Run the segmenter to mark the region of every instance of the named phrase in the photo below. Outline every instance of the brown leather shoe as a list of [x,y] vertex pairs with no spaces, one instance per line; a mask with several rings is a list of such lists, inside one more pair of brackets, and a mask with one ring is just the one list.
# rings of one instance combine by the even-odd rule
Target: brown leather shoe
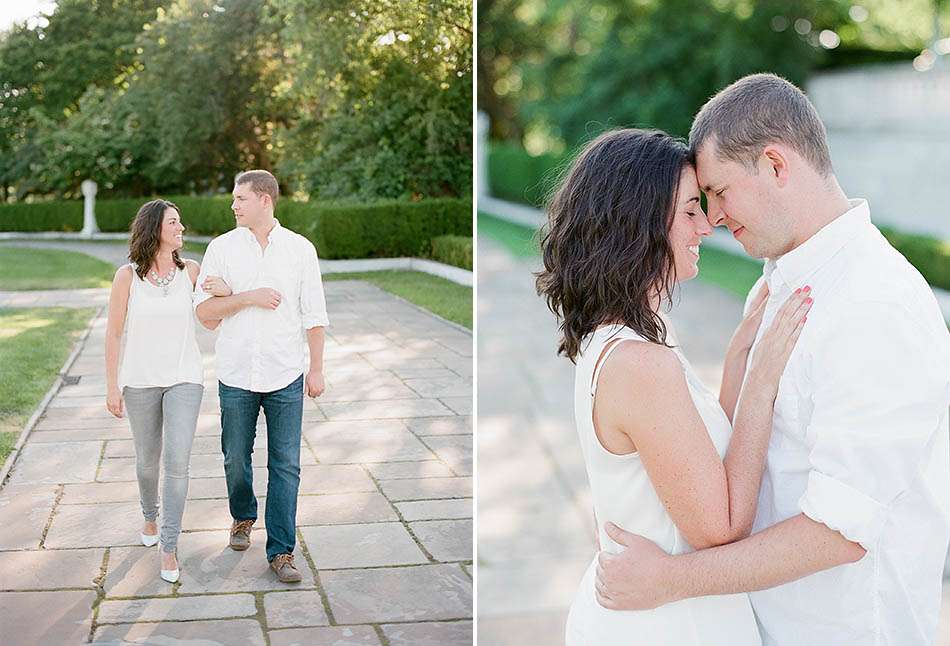
[[285,583],[296,583],[301,581],[302,577],[300,573],[294,565],[293,554],[278,554],[270,563],[270,567],[276,574],[279,581]]
[[250,544],[250,534],[255,520],[250,519],[233,522],[230,532],[229,546],[236,551],[242,551],[247,549]]

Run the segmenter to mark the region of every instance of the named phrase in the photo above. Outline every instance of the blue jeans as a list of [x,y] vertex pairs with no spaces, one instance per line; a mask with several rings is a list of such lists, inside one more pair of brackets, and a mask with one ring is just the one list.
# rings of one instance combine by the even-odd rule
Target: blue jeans
[[257,520],[257,501],[254,495],[251,458],[259,413],[262,407],[266,421],[268,448],[268,477],[265,514],[267,536],[266,551],[268,562],[281,553],[293,553],[295,546],[296,507],[300,476],[300,455],[303,397],[303,375],[282,389],[266,393],[259,393],[228,386],[219,381],[219,396],[221,411],[222,433],[221,440],[231,516],[235,520]]

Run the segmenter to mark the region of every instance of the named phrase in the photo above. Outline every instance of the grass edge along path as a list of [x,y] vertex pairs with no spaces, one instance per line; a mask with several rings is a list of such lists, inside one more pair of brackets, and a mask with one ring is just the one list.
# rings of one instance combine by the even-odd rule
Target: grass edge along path
[[461,285],[440,277],[418,271],[402,270],[387,270],[385,271],[332,273],[323,275],[323,281],[352,280],[363,280],[404,299],[443,318],[472,330],[474,306],[472,287]]
[[78,251],[30,247],[0,246],[0,290],[9,291],[97,288],[110,288],[116,268],[111,264]]
[[22,428],[58,375],[60,369],[71,351],[76,340],[86,328],[97,310],[93,308],[0,308],[0,465],[6,459],[16,442]]
[[[700,254],[698,279],[711,283],[741,298],[745,298],[752,286],[762,273],[761,263],[751,259],[705,245]],[[478,235],[484,234],[503,245],[507,250],[517,257],[522,258],[538,257],[540,254],[538,233],[533,228],[503,220],[481,210],[478,214]]]

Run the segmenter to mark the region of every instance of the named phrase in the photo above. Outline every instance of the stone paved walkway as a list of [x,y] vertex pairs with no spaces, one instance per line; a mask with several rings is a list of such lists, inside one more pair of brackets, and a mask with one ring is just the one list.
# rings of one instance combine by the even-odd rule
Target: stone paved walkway
[[[305,579],[298,585],[280,585],[268,569],[264,554],[263,505],[250,550],[238,553],[227,548],[229,517],[223,473],[216,383],[213,368],[213,333],[202,330],[198,337],[205,361],[205,391],[191,463],[191,481],[179,547],[182,580],[173,586],[158,579],[158,550],[137,544],[141,524],[132,443],[126,420],[114,420],[104,408],[104,312],[97,317],[88,340],[68,373],[71,383],[60,390],[30,436],[0,496],[0,621],[3,644],[127,643],[288,644],[470,644],[472,639],[472,336],[363,281],[339,281],[325,284],[332,325],[328,330],[326,364],[328,393],[305,404],[296,557]],[[255,447],[255,487],[262,500],[266,490],[266,439],[261,432]],[[89,305],[89,301],[63,303],[50,296],[45,304]]]
[[[555,357],[556,328],[554,320],[534,291],[532,272],[538,268],[533,262],[515,259],[495,242],[482,236],[478,248],[478,452],[478,618],[479,642],[496,646],[518,646],[528,643],[551,645],[563,644],[564,621],[579,581],[596,550],[592,508],[585,469],[573,422],[573,366],[567,359]],[[684,284],[680,300],[672,315],[678,337],[693,366],[708,386],[718,390],[724,348],[741,316],[741,301],[732,295],[698,280]],[[950,587],[945,585],[943,616],[938,646],[950,646]]]

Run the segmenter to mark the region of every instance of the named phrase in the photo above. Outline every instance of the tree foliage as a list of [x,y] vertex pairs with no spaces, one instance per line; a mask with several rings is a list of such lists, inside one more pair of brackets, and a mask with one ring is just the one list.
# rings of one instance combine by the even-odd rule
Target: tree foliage
[[[935,0],[865,0],[860,3],[844,0],[600,0],[584,4],[571,0],[479,0],[479,108],[488,112],[492,122],[492,137],[522,144],[535,154],[547,151],[560,152],[587,139],[605,127],[634,125],[658,127],[684,137],[695,112],[712,93],[745,74],[762,71],[776,72],[801,85],[816,67],[834,65],[838,62],[911,59],[930,43]],[[943,3],[942,18],[945,30],[950,28],[950,3]]]
[[291,0],[60,0],[53,14],[30,25],[18,25],[0,36],[0,182],[21,197],[32,195],[76,196],[82,179],[96,178],[105,194],[137,196],[164,192],[217,192],[229,189],[234,174],[249,167],[273,169],[289,190],[302,190],[320,197],[384,197],[462,195],[471,190],[471,9],[462,1],[359,2]]
[[287,154],[281,169],[298,178],[310,194],[323,197],[368,196],[464,195],[471,192],[471,119],[472,91],[471,6],[469,0],[423,0],[415,2],[392,0],[326,0],[318,4],[305,0],[284,0],[281,4],[287,15],[286,36],[292,64],[290,95],[298,107],[298,119],[281,136]]

